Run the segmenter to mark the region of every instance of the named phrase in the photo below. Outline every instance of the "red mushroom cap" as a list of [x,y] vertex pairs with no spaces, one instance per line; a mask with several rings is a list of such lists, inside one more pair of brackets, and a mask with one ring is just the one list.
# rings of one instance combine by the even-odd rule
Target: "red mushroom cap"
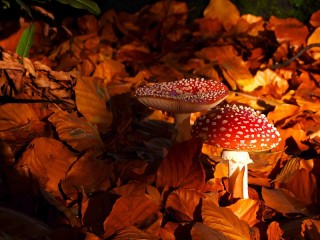
[[249,151],[264,151],[273,148],[278,145],[280,139],[280,135],[276,128],[271,124],[268,121],[265,115],[261,114],[250,107],[239,105],[233,105],[225,104],[212,109],[197,119],[192,127],[192,137],[202,137],[206,143],[230,150]]
[[198,78],[194,79],[190,78],[172,82],[168,82],[156,83],[152,85],[140,87],[136,91],[136,96],[140,102],[147,106],[166,111],[178,113],[189,113],[207,110],[217,105],[227,97],[229,91],[225,85],[219,81],[200,79]]

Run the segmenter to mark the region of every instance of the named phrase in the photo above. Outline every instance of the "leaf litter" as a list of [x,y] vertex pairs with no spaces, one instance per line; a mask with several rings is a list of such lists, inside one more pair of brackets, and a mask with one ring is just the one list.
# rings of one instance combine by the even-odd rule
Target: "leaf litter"
[[[268,20],[248,14],[242,16],[234,4],[227,0],[211,0],[200,18],[188,23],[188,6],[183,2],[159,1],[134,13],[120,12],[109,10],[98,17],[87,15],[75,19],[67,18],[61,23],[68,37],[55,36],[57,41],[44,44],[36,37],[35,44],[40,48],[32,48],[28,59],[9,52],[5,47],[15,45],[16,35],[0,41],[0,115],[0,158],[1,164],[0,195],[3,214],[15,219],[20,232],[30,235],[31,226],[36,235],[73,239],[210,239],[286,239],[299,238],[318,239],[320,230],[318,205],[319,199],[320,104],[319,80],[319,11],[315,12],[306,24],[292,18],[282,19],[273,16]],[[263,112],[279,131],[282,139],[278,147],[267,153],[252,153],[253,164],[249,165],[249,199],[230,200],[225,166],[219,157],[222,149],[203,144],[198,138],[175,144],[175,132],[170,115],[144,106],[135,99],[134,92],[137,87],[151,83],[173,81],[190,77],[200,77],[218,79],[227,85],[231,91],[226,102],[245,104]],[[0,235],[14,237],[17,230],[2,227]],[[47,225],[35,221],[31,216],[40,218]],[[7,225],[6,218],[0,218],[1,226]],[[195,113],[191,118],[192,122],[202,113]]]

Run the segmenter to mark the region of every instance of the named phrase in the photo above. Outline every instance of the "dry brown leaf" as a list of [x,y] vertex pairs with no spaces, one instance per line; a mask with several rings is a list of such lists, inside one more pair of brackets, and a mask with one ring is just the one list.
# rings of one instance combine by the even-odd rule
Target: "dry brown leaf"
[[282,236],[283,232],[278,222],[273,221],[273,222],[270,223],[267,230],[268,240],[272,240],[279,239],[279,240],[283,239]]
[[287,161],[285,165],[277,176],[273,181],[274,182],[286,183],[290,181],[295,175],[299,169],[300,165],[300,159],[296,157],[295,158],[291,158]]
[[126,184],[112,189],[112,192],[117,194],[123,197],[131,197],[144,195],[146,194],[146,190],[147,184],[140,182],[131,182]]
[[[320,31],[320,27],[317,27],[311,34],[308,38],[307,42],[307,46],[308,45],[316,43],[319,43]],[[309,51],[314,59],[317,60],[320,58],[320,47],[314,47],[309,50]]]
[[60,194],[58,186],[61,180],[64,179],[66,173],[70,166],[76,159],[76,155],[70,151],[60,142],[52,138],[47,138],[42,137],[34,139],[28,146],[27,149],[23,153],[16,166],[15,166],[17,170],[21,175],[25,175],[29,176],[29,172],[35,180],[39,181],[41,187],[48,192],[53,193],[54,196],[60,196]]
[[162,239],[174,240],[176,239],[175,234],[174,236],[176,230],[180,225],[179,223],[171,222],[167,222],[160,230],[160,234],[159,234]]
[[53,125],[55,127],[60,139],[68,144],[73,147],[76,151],[83,152],[84,150],[91,149],[102,150],[103,146],[104,146],[97,129],[94,125],[87,122],[85,118],[79,117],[74,113],[69,113],[59,110],[52,115],[48,119]]
[[281,213],[285,214],[294,213],[301,213],[305,212],[306,203],[299,199],[292,193],[289,191],[285,189],[280,188],[278,189],[270,189],[263,187],[262,190],[262,196],[267,206],[276,210]]
[[240,17],[240,15],[239,11],[236,7],[231,1],[227,0],[211,0],[206,8],[203,13],[205,18],[217,19],[218,20],[222,23],[226,31],[229,31],[238,21]]
[[310,19],[309,22],[313,27],[319,27],[320,25],[320,10],[315,11],[313,14],[312,14]]
[[[318,192],[316,176],[307,169],[305,168],[300,168],[291,179],[291,180],[282,184],[281,186],[286,189],[290,191],[297,197],[303,201],[306,205],[312,204],[316,204],[318,203],[317,198]],[[302,160],[300,161],[304,161],[306,160]]]
[[111,187],[111,182],[115,180],[113,165],[107,162],[100,159],[95,158],[96,152],[88,151],[83,156],[72,163],[67,172],[65,172],[65,177],[61,181],[61,187],[64,193],[72,199],[76,199],[79,191],[89,195],[93,193],[101,191],[105,191]]
[[191,230],[191,234],[192,240],[213,240],[211,239],[220,240],[225,240],[229,239],[220,232],[204,224],[198,222],[194,224]]
[[301,128],[302,127],[298,124],[297,124],[291,128],[282,129],[278,129],[279,133],[280,131],[281,141],[278,146],[277,149],[284,149],[286,145],[285,140],[291,138],[294,140],[294,143],[287,145],[287,147],[290,152],[297,153],[300,151],[304,151],[308,149],[310,147],[303,143],[305,142],[309,139],[308,138],[305,131],[298,128]]
[[217,231],[222,233],[224,235],[229,239],[236,240],[250,239],[250,235],[249,228],[248,224],[244,221],[239,219],[230,209],[222,207],[217,206],[216,204],[211,201],[207,199],[203,199],[202,212],[202,216],[204,224],[208,225],[208,226]]
[[200,201],[201,195],[197,192],[193,190],[185,189],[181,188],[183,189],[178,189],[170,193],[168,196],[165,207],[171,212],[172,209],[173,211],[172,213],[176,219],[180,222],[188,221],[192,221],[194,218],[194,212]]
[[156,216],[159,210],[159,206],[158,206],[151,200],[147,197],[143,195],[131,197],[121,197],[116,201],[110,214],[104,222],[104,231],[103,238],[109,237],[115,233],[116,231],[128,226],[146,227],[150,226],[154,220],[154,216]]
[[240,220],[244,220],[245,221],[251,226],[256,225],[254,224],[258,223],[257,215],[259,208],[260,204],[259,201],[251,199],[239,199],[237,202],[231,205],[227,206],[227,208],[231,210]]
[[201,164],[198,159],[201,149],[202,144],[200,139],[193,139],[191,140],[175,144],[169,151],[165,158],[162,162],[158,169],[157,174],[156,183],[157,187],[164,188],[176,187],[175,188],[181,187],[185,188],[198,190],[202,190],[205,185],[205,173]]
[[199,33],[198,33],[194,35],[199,35],[205,38],[215,37],[223,31],[223,26],[221,22],[216,20],[217,19],[205,18],[199,18],[201,19],[197,19],[194,21],[198,24],[199,28]]
[[112,239],[117,240],[126,240],[130,239],[141,240],[154,240],[161,239],[145,231],[139,229],[133,226],[128,226],[130,227],[125,227],[115,232],[115,233],[112,237]]
[[302,222],[301,230],[301,234],[305,239],[316,240],[320,238],[320,220],[316,219],[307,219]]
[[117,77],[127,77],[127,74],[125,70],[125,66],[120,62],[115,60],[109,59],[105,59],[105,60],[97,65],[93,74],[93,77],[97,77],[103,79],[103,84],[104,82],[105,86],[107,85]]
[[277,125],[279,121],[285,122],[284,123],[284,124],[289,120],[285,121],[284,120],[287,118],[291,119],[291,117],[298,114],[300,109],[300,107],[292,104],[283,104],[276,106],[274,110],[269,113],[268,114],[267,116],[268,118],[272,123]]
[[13,144],[15,146],[19,146],[29,142],[36,137],[45,136],[49,135],[50,133],[46,127],[46,123],[38,120],[39,119],[31,104],[17,104],[9,103],[7,104],[0,105],[0,139],[7,141],[7,143]]
[[306,39],[309,33],[308,29],[303,23],[296,19],[292,18],[280,19],[282,18],[276,18],[275,16],[271,16],[267,25],[267,28],[274,31],[278,42],[281,44],[282,43],[289,42],[291,46],[295,47],[295,49],[297,49],[302,46],[306,45]]
[[99,130],[104,133],[109,129],[112,122],[113,116],[111,112],[107,110],[106,105],[109,96],[107,91],[105,87],[95,82],[94,78],[86,77],[80,77],[77,81],[75,88],[76,98],[76,102],[77,108],[82,115],[90,122],[97,125]]

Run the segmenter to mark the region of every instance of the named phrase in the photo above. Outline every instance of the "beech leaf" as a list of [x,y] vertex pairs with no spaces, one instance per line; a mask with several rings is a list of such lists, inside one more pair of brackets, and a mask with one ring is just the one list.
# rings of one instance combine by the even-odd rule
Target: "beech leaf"
[[170,193],[167,199],[166,204],[166,208],[170,210],[170,209],[174,210],[174,216],[180,221],[192,221],[194,217],[194,212],[200,201],[200,200],[201,195],[200,194],[193,190],[185,189],[181,188],[174,191]]
[[199,224],[198,222],[194,224],[191,230],[191,233],[192,239],[197,240],[213,240],[211,239],[220,240],[225,240],[229,239],[220,232],[212,228],[207,225],[200,223]]
[[97,125],[100,131],[105,132],[109,129],[112,121],[112,113],[107,110],[106,103],[109,97],[106,89],[103,85],[96,82],[94,78],[86,77],[79,77],[77,83],[75,87],[76,99],[76,104],[79,111],[87,120],[92,123]]
[[75,113],[67,113],[62,111],[58,111],[50,116],[49,120],[55,127],[60,139],[66,142],[76,150],[82,152],[90,148],[100,150],[103,148],[103,143],[98,132],[98,130],[94,125],[89,123],[86,119],[82,117],[78,117]]
[[202,212],[202,216],[204,224],[208,225],[210,227],[215,230],[220,232],[224,235],[229,239],[233,240],[237,240],[250,239],[250,235],[249,228],[248,224],[244,221],[239,219],[230,209],[218,206],[209,199],[203,199]]
[[142,225],[146,227],[153,223],[154,216],[156,216],[159,210],[159,206],[155,204],[155,202],[147,197],[143,195],[131,197],[121,197],[116,201],[110,214],[104,222],[104,231],[103,238],[109,237],[119,230],[125,227]]
[[267,206],[276,210],[281,213],[287,214],[292,213],[303,213],[305,210],[306,204],[295,196],[294,195],[294,194],[289,191],[285,189],[270,189],[263,187],[262,190],[262,196]]
[[202,144],[200,139],[193,139],[191,140],[175,144],[169,151],[165,158],[162,162],[158,169],[157,174],[156,185],[159,187],[173,187],[175,188],[182,187],[190,189],[202,190],[205,185],[205,173],[203,168],[201,164],[198,159],[201,149]]

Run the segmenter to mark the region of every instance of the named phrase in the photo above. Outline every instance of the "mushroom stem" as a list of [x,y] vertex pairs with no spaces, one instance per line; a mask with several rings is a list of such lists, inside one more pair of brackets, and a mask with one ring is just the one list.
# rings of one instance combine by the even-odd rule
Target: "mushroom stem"
[[191,139],[191,132],[190,117],[190,113],[176,113],[174,116],[175,120],[174,124],[177,131],[177,133],[176,142],[180,142],[185,141]]
[[[248,189],[248,164],[253,162],[250,158],[248,152],[242,151],[232,151],[224,150],[222,154],[223,159],[228,161],[228,167],[229,187],[232,195],[236,198],[241,198],[245,199],[249,198]],[[237,181],[242,180],[242,188],[240,192],[235,189],[236,179]],[[243,175],[242,179],[238,179],[241,175],[241,171],[243,171]]]

